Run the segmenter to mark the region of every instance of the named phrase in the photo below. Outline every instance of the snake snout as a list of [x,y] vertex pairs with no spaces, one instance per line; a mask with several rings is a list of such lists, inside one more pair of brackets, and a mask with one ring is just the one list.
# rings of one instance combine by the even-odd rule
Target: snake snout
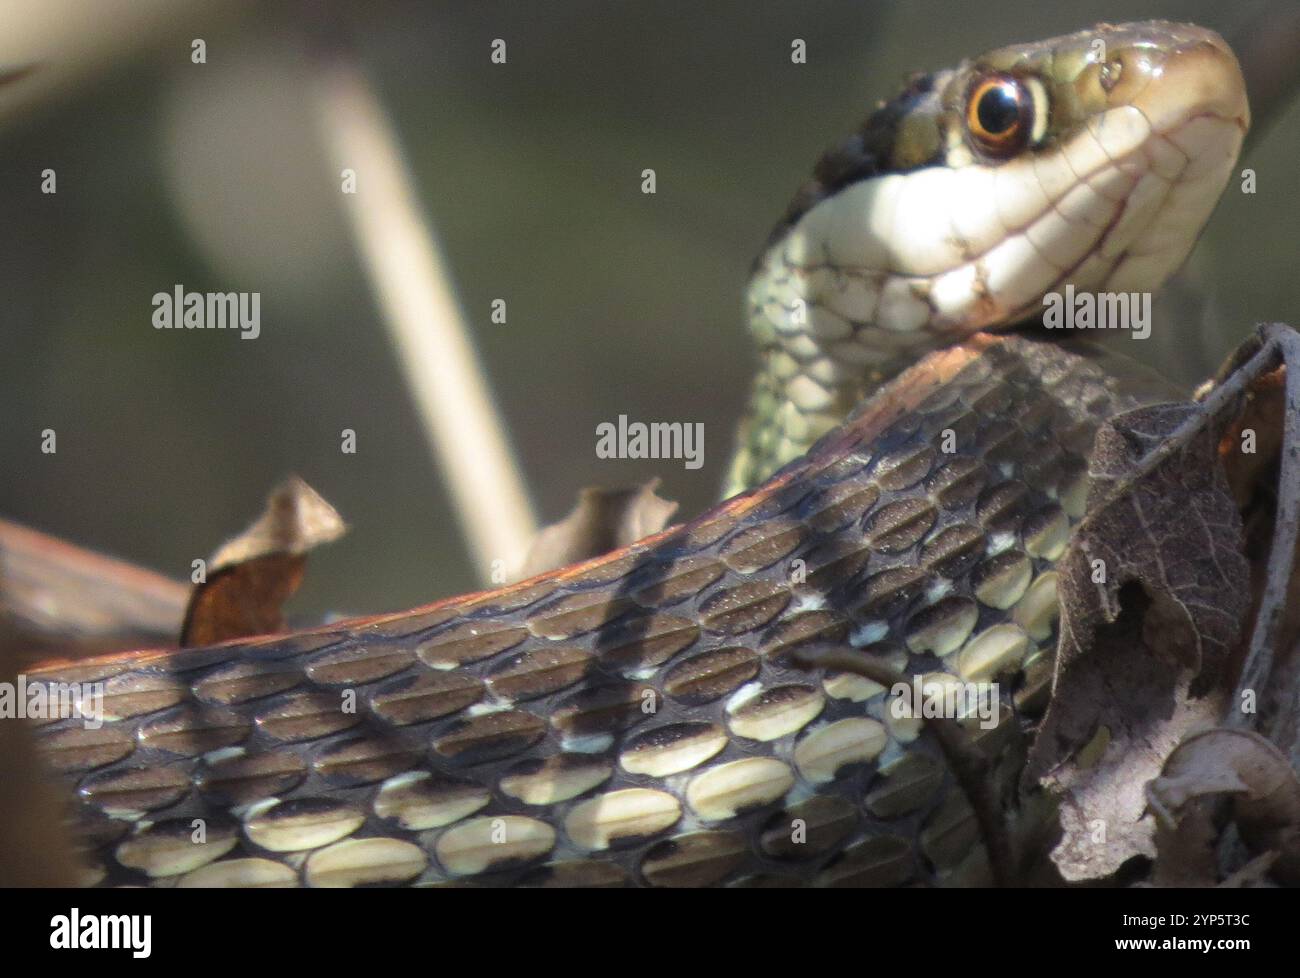
[[1148,68],[1150,81],[1132,102],[1146,115],[1154,130],[1167,133],[1200,119],[1210,119],[1232,124],[1244,135],[1251,122],[1245,82],[1240,66],[1232,50],[1216,32],[1192,25],[1177,25],[1178,36]]

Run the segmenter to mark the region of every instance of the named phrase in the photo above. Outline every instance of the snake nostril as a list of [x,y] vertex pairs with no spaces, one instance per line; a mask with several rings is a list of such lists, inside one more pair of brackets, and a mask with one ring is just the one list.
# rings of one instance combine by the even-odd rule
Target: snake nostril
[[1119,84],[1123,71],[1123,63],[1118,59],[1111,59],[1100,66],[1099,82],[1103,91],[1108,94]]

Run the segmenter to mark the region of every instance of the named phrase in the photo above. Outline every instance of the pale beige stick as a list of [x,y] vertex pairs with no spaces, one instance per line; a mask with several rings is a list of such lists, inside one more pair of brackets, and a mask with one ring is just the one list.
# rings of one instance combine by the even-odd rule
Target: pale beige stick
[[474,352],[432,228],[425,221],[393,129],[368,80],[349,57],[332,54],[315,59],[315,100],[322,129],[338,174],[347,169],[356,173],[356,193],[340,194],[427,437],[453,498],[461,527],[482,579],[487,583],[494,569],[512,575],[537,530],[532,506]]

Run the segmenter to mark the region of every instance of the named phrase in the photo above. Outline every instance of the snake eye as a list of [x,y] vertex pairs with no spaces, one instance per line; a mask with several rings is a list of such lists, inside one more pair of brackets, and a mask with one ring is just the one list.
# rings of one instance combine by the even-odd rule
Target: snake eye
[[977,81],[970,90],[966,110],[966,127],[977,149],[990,156],[1004,159],[1025,148],[1034,127],[1034,99],[1019,79],[1008,75],[993,75]]

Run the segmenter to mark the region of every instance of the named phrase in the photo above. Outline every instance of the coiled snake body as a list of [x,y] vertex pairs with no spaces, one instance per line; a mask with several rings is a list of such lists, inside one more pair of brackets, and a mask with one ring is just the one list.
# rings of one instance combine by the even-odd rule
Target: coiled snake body
[[988,839],[930,726],[891,708],[890,690],[862,675],[801,664],[807,650],[845,648],[902,676],[929,675],[941,684],[999,683],[999,723],[969,728],[992,768],[991,789],[1010,823],[1020,820],[1016,773],[1050,689],[1057,612],[1054,567],[1084,506],[1087,455],[1098,424],[1118,411],[1171,394],[1161,383],[1094,347],[980,333],[1027,318],[1051,290],[1152,291],[1185,258],[1233,167],[1248,120],[1240,69],[1218,35],[1185,25],[1145,22],[998,50],[912,83],[819,165],[758,260],[748,299],[763,359],[730,481],[738,489],[777,474],[693,521],[611,555],[503,589],[393,615],[225,645],[49,665],[28,681],[106,684],[102,727],[67,718],[40,727],[45,757],[76,792],[74,823],[91,883],[151,882],[160,885],[333,885],[464,882],[504,885],[969,884],[991,879]]

